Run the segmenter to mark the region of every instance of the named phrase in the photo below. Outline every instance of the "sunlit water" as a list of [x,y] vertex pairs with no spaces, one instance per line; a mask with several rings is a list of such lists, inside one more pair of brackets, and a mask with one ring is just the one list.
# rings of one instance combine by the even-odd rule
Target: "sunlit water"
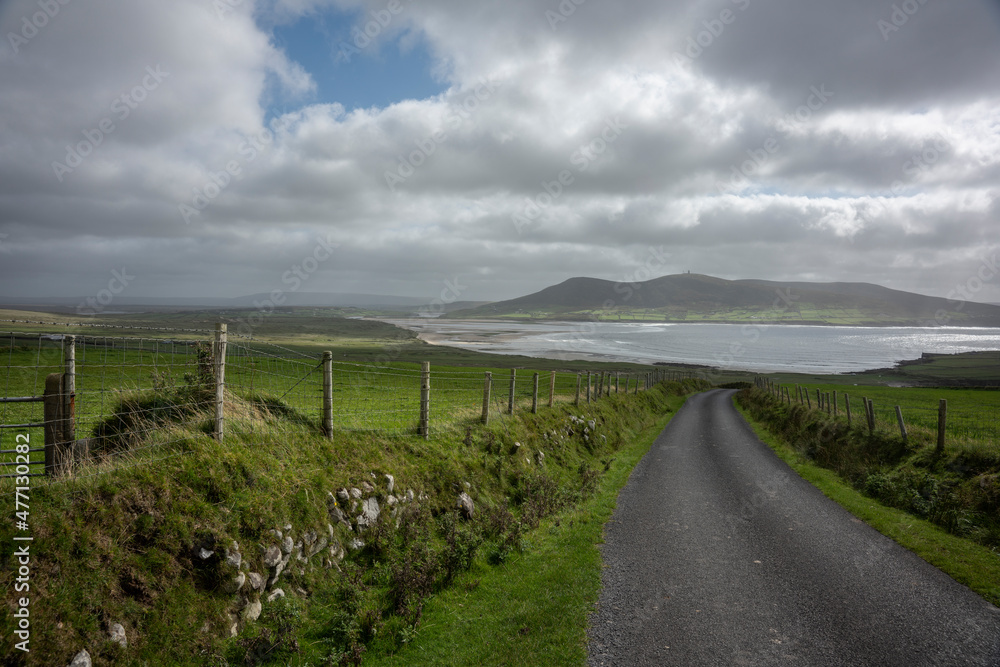
[[761,372],[842,373],[889,367],[902,360],[919,358],[923,352],[956,353],[981,350],[1000,350],[1000,329],[990,328],[835,327],[829,326],[629,323],[549,323],[545,324],[472,322],[437,320],[393,320],[396,324],[427,334],[434,342],[487,352],[567,359],[613,359],[643,363],[676,362]]

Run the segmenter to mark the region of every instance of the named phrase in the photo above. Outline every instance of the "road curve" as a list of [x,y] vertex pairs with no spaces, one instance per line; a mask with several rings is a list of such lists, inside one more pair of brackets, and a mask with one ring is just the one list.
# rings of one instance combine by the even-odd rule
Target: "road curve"
[[1000,667],[1000,609],[858,520],[798,476],[762,444],[732,405],[732,391],[715,390],[690,397],[631,475],[606,530],[602,551],[605,567],[597,610],[590,616],[589,665],[609,665],[753,665],[863,666],[974,665]]

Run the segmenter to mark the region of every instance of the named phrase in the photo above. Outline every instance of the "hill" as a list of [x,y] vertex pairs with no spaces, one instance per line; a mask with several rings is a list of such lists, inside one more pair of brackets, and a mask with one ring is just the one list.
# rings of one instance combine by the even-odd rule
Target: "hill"
[[677,274],[636,283],[624,283],[585,277],[573,278],[526,296],[450,313],[447,317],[458,318],[575,319],[627,321],[736,322],[761,322],[874,326],[1000,326],[1000,306],[970,302],[959,302],[891,289],[868,283],[832,283],[778,282],[759,280],[728,280],[697,274]]

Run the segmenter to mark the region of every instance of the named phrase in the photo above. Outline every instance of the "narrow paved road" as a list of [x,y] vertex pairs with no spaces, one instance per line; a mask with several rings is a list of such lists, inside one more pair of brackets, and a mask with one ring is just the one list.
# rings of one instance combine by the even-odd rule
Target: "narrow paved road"
[[795,474],[759,440],[732,405],[732,391],[716,390],[691,397],[638,465],[621,493],[602,548],[606,568],[597,611],[591,616],[590,665],[681,665],[686,666],[761,665],[856,666],[981,665],[1000,667],[1000,610],[852,516]]

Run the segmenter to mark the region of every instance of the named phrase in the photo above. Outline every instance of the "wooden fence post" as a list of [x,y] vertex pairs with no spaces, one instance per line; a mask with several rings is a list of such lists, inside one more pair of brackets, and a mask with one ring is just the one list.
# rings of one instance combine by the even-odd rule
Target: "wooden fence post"
[[873,435],[875,428],[875,417],[873,400],[866,397],[862,397],[865,404],[868,422],[869,432]]
[[614,393],[617,395],[619,392],[619,372],[615,372],[615,389]]
[[804,388],[803,392],[805,396],[806,400],[807,407],[810,411],[812,409],[810,396],[808,390]]
[[550,389],[549,394],[548,407],[553,407],[554,401],[555,388],[556,380],[556,371],[552,370],[550,378]]
[[222,442],[224,435],[224,399],[225,377],[225,366],[227,342],[227,325],[223,323],[217,323],[215,329],[215,338],[213,346],[213,353],[216,389],[215,394],[215,417],[214,436],[217,441]]
[[333,351],[325,351],[323,357],[323,430],[328,439],[333,439],[333,377],[332,373],[333,359]]
[[598,377],[596,394],[597,398],[601,398],[604,396],[604,392],[605,372],[601,371]]
[[422,435],[425,439],[429,439],[430,431],[430,362],[422,362],[421,371],[421,383],[420,408],[418,428],[418,435]]
[[907,439],[907,433],[904,422],[900,406],[895,406],[895,410],[902,438],[905,442]]
[[580,402],[581,389],[582,379],[582,375],[577,372],[576,394],[575,392],[574,406],[578,406]]
[[832,393],[833,413],[834,417],[838,417],[838,401],[837,392],[835,389]]
[[75,448],[75,398],[76,394],[75,379],[75,336],[68,335],[63,338],[64,368],[62,379],[61,433],[61,438],[71,453]]
[[938,425],[936,449],[936,453],[940,455],[943,454],[945,445],[945,436],[947,417],[947,399],[939,399]]
[[534,414],[537,414],[538,400],[539,375],[536,371],[533,375],[532,407],[531,412]]
[[510,375],[509,390],[508,399],[507,414],[512,415],[514,410],[515,396],[516,368],[511,368]]
[[846,393],[844,395],[848,427],[852,426],[851,425],[852,419],[849,395],[850,394]]
[[44,444],[45,473],[49,476],[56,476],[66,473],[69,469],[66,443],[63,438],[63,375],[59,373],[53,373],[46,376],[43,404],[44,414]]
[[831,408],[831,397],[829,392],[826,392],[824,396],[824,402],[827,414],[829,415],[832,413]]
[[487,426],[489,422],[489,412],[492,381],[492,372],[485,372],[482,409],[482,423]]
[[591,404],[591,386],[592,384],[591,371],[587,371],[587,383],[586,400],[587,404]]

